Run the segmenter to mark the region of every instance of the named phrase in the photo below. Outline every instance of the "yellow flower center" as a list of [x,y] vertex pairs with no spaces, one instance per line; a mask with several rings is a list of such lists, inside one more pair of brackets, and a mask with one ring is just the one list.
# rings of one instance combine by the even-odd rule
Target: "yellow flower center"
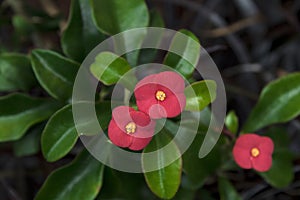
[[259,149],[257,148],[252,148],[251,151],[251,156],[253,157],[257,157],[260,153]]
[[159,89],[156,93],[156,99],[160,101],[164,101],[166,97],[166,96],[165,92],[164,92],[160,90]]
[[136,124],[133,122],[128,123],[125,127],[126,131],[127,134],[131,134],[135,133],[136,129]]

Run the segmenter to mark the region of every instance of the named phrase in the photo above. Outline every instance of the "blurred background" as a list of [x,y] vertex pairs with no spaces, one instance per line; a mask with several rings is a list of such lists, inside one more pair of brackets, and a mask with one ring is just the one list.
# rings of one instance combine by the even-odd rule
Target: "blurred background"
[[[288,73],[300,70],[300,0],[146,0],[149,10],[156,10],[160,13],[164,20],[166,28],[177,30],[184,28],[193,32],[199,39],[202,46],[208,51],[218,67],[222,75],[226,87],[228,104],[228,110],[235,110],[242,125],[257,101],[261,89],[269,82]],[[61,34],[67,22],[70,0],[0,0],[0,53],[11,52],[19,52],[27,54],[34,48],[50,49],[61,52],[60,39]],[[32,156],[20,157],[16,155],[18,143],[0,143],[0,199],[32,199],[49,173],[58,167],[72,160],[77,153],[76,147],[68,156],[55,163],[47,163],[40,152]],[[238,190],[245,199],[297,199],[300,195],[300,160],[294,162],[295,181],[287,188],[280,190],[269,187],[266,183],[262,182],[259,177],[250,171],[245,174],[232,174],[232,180],[240,181],[247,178],[245,182],[236,186]],[[295,152],[300,152],[300,121],[299,117],[284,126],[292,142],[290,148]],[[217,193],[217,189],[212,181],[204,186],[213,193]],[[29,92],[38,96],[44,96],[43,92],[37,89]],[[34,148],[39,148],[39,143],[33,143]],[[20,151],[28,151],[27,148]]]

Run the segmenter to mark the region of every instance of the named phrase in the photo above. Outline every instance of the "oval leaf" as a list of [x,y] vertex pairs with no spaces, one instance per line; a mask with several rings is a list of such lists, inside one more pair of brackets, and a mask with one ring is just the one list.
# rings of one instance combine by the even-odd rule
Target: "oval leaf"
[[[78,139],[78,135],[73,118],[72,105],[67,105],[61,109],[56,112],[50,119],[47,124],[43,132],[41,140],[42,152],[47,161],[51,162],[56,161],[60,159],[66,155],[73,147]],[[102,129],[105,130],[107,129],[111,116],[110,102],[102,102],[95,105],[96,113],[97,113],[98,119],[97,123],[99,123]],[[88,123],[93,121],[87,118],[87,122],[82,122],[86,126],[92,126]],[[84,110],[84,106],[89,105],[86,103],[81,105]]]
[[262,173],[259,173],[265,180],[267,182],[274,187],[278,188],[282,188],[286,187],[292,182],[294,178],[293,163],[293,157],[292,153],[289,148],[290,143],[288,134],[285,129],[274,127],[276,128],[271,128],[266,135],[272,139],[274,143],[274,152],[272,157],[273,159],[272,166],[270,170],[266,172]]
[[[166,167],[160,169],[156,171],[148,172],[144,173],[145,178],[147,184],[152,192],[162,199],[170,199],[174,197],[179,188],[181,180],[182,165],[182,161],[181,157]],[[163,129],[163,130],[154,137],[148,146],[144,149],[144,153],[158,150],[171,141],[172,147],[173,150],[164,154],[160,151],[157,151],[157,163],[154,164],[157,165],[157,169],[166,159],[166,158],[171,156],[174,157],[174,154],[180,155],[180,151],[174,142],[170,138],[167,131]],[[143,169],[147,168],[148,163],[146,163],[150,161],[144,159],[142,156]]]
[[30,61],[27,56],[19,54],[11,53],[7,54],[4,54],[0,55],[0,91],[8,91],[21,90],[26,91],[32,88],[37,82],[34,76],[30,63]]
[[[104,84],[107,85],[111,85],[116,83],[121,79],[123,75],[131,69],[131,68],[128,63],[124,58],[120,57],[117,55],[110,52],[102,52],[96,56],[95,61],[90,67],[91,72],[95,78],[96,78]],[[132,77],[132,78],[128,84],[133,85],[137,82],[136,78]]]
[[2,97],[0,97],[0,141],[7,141],[16,140],[22,137],[29,128],[33,125],[46,119],[52,115],[61,105],[55,101],[47,99],[37,98],[32,97],[22,94],[17,93]]
[[[165,58],[163,63],[176,70],[188,79],[189,78],[191,77],[197,65],[200,55],[200,44],[198,39],[194,34],[189,31],[185,30],[180,30],[179,33],[176,33],[173,39],[168,53]],[[173,51],[177,53],[175,53],[171,52]],[[179,54],[181,55],[176,55]]]
[[61,109],[56,112],[50,119],[47,124],[43,132],[41,140],[41,145],[43,154],[47,161],[52,162],[57,160],[61,158],[67,154],[72,148],[75,144],[78,138],[78,136],[73,119],[72,109],[72,105],[67,105]]
[[186,101],[186,105],[185,110],[192,111],[200,111],[202,110],[212,102],[215,100],[216,96],[216,85],[215,81],[209,80],[205,80],[207,81],[203,81],[195,82],[185,88]]
[[123,31],[135,28],[143,27],[147,27],[149,18],[148,10],[144,0],[132,0],[128,1],[112,0],[106,1],[108,0],[91,0],[94,20],[97,26],[102,32],[106,34],[113,35]]
[[31,128],[26,134],[25,136],[15,142],[14,142],[13,146],[14,154],[15,155],[19,157],[24,156],[28,156],[33,155],[39,152],[40,148],[40,140],[42,131],[44,127],[44,123],[43,123]]
[[95,199],[102,185],[103,173],[104,166],[97,160],[92,157],[87,150],[84,150],[75,160],[68,165],[58,169],[51,174],[49,176],[45,182],[35,198],[35,200],[51,200],[55,199],[74,200],[83,200],[81,199],[90,200]]
[[39,82],[44,89],[53,97],[57,99],[63,100],[67,100],[71,98],[72,93],[73,85],[77,72],[79,68],[79,64],[71,60],[66,58],[55,52],[47,50],[33,50],[31,54],[31,60],[34,72]]
[[61,40],[62,48],[65,54],[69,57],[73,59],[78,61],[82,61],[89,52],[98,44],[106,38],[102,33],[100,33],[94,24],[92,18],[91,10],[90,1],[86,0],[72,0],[71,5],[68,24],[66,28],[63,33]]
[[244,132],[252,132],[271,124],[275,123],[286,122],[294,118],[300,114],[300,73],[294,73],[281,78],[272,82],[264,88],[261,94],[258,102],[252,111],[243,129]]

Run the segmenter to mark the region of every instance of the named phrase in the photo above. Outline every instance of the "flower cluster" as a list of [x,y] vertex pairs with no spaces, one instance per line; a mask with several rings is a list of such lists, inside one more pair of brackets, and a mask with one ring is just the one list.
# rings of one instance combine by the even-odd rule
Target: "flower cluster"
[[258,171],[263,172],[267,171],[271,168],[272,164],[272,154],[274,149],[274,145],[272,140],[269,137],[265,137],[250,133],[251,134],[244,134],[242,135],[237,139],[233,149],[233,156],[237,164],[241,167],[245,169],[249,169],[253,168]]
[[128,148],[132,150],[140,150],[146,147],[149,143],[154,135],[155,125],[154,119],[167,118],[175,117],[181,113],[185,107],[186,102],[186,98],[184,94],[185,84],[183,79],[178,73],[168,71],[150,75],[139,81],[134,90],[134,94],[136,99],[136,103],[139,111],[137,111],[132,108],[125,106],[120,106],[115,108],[112,113],[112,118],[109,124],[108,131],[108,135],[112,143],[120,147]]

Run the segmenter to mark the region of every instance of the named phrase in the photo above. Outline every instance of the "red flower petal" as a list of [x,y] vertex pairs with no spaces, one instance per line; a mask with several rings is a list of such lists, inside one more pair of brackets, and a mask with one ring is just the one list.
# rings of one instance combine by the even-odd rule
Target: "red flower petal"
[[274,149],[274,144],[272,140],[268,137],[261,137],[260,141],[260,145],[259,143],[258,147],[262,153],[263,152],[265,154],[271,155],[273,153]]
[[272,159],[271,155],[267,154],[265,154],[261,149],[261,152],[259,156],[254,158],[252,158],[252,164],[254,169],[260,172],[264,172],[269,170],[271,168],[272,164]]
[[120,147],[128,147],[132,142],[132,137],[124,132],[124,131],[119,128],[114,119],[112,119],[109,124],[108,131],[108,135],[113,144]]
[[177,94],[175,95],[167,96],[167,99],[164,101],[158,103],[163,106],[167,115],[167,117],[175,117],[181,113],[184,109],[186,104],[186,99],[184,94]]
[[239,136],[237,140],[236,141],[235,146],[237,146],[250,152],[250,148],[251,149],[255,147],[259,147],[258,146],[260,143],[260,139],[261,137],[259,135],[250,133],[248,134],[246,134]]
[[252,168],[252,164],[250,158],[250,154],[249,150],[245,150],[245,149],[240,147],[240,146],[235,145],[233,149],[233,156],[235,160],[235,161],[241,168],[248,169]]
[[114,108],[112,112],[112,117],[115,121],[115,122],[119,128],[123,130],[123,129],[129,122],[133,121],[131,117],[131,116],[130,112],[135,111],[133,108],[126,106],[119,106],[115,108]]
[[146,114],[142,112],[137,111],[133,111],[129,113],[131,114],[130,115],[134,123],[135,123],[139,126],[143,126],[142,127],[149,125],[150,121],[151,121],[150,117]]
[[133,139],[132,143],[128,148],[132,150],[136,150],[137,151],[145,148],[150,142],[152,138],[153,137],[145,138],[139,138],[133,137]]
[[156,83],[165,87],[169,89],[174,93],[181,93],[183,92],[185,88],[185,84],[183,78],[178,73],[170,71],[164,71],[166,72],[162,72],[156,75],[155,80]]

